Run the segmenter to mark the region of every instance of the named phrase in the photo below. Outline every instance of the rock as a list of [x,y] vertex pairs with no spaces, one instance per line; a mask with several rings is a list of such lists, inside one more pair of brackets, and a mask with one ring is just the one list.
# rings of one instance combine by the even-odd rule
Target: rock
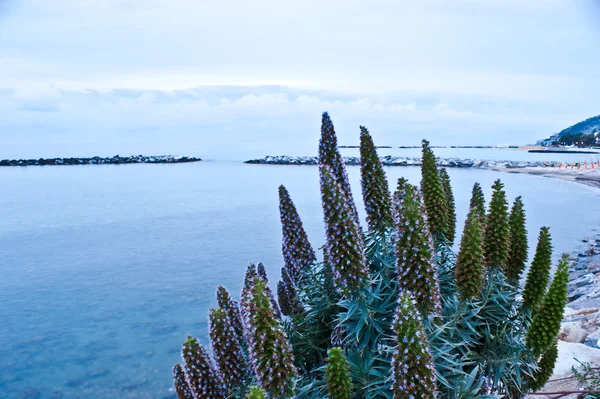
[[580,364],[575,361],[576,359],[582,362],[588,362],[595,365],[600,363],[600,349],[592,348],[583,344],[559,341],[558,346],[559,352],[554,371],[553,377],[561,377],[570,374],[572,366],[577,366]]
[[600,348],[600,330],[598,330],[588,335],[585,340],[584,343],[586,345],[593,348]]
[[596,279],[595,275],[591,273],[588,273],[577,279],[570,282],[569,285],[574,287],[577,288],[587,285],[594,284],[594,283]]
[[572,321],[568,321],[570,322],[565,322],[561,323],[561,328],[558,336],[559,340],[564,341],[566,341],[567,338],[573,329],[578,329],[580,325],[580,322]]
[[577,288],[577,289],[572,292],[569,293],[568,297],[568,301],[571,302],[576,300],[588,294],[590,290],[589,288],[584,286],[584,287]]
[[580,328],[575,327],[570,330],[566,336],[564,340],[565,342],[576,343],[584,343],[587,337],[590,333],[587,331]]

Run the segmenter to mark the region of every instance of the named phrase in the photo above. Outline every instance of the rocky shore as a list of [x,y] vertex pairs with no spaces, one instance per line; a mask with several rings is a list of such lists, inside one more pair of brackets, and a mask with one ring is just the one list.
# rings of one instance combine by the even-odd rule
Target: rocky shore
[[[550,166],[551,162],[530,161],[532,162],[520,161],[490,160],[464,159],[456,158],[437,158],[438,165],[442,167],[477,168],[487,169],[496,168],[508,168],[512,169],[525,168],[546,167]],[[253,164],[292,165],[318,165],[318,157],[303,156],[299,157],[285,156],[267,156],[263,158],[248,160],[244,163]],[[388,155],[380,158],[383,164],[387,166],[421,166],[421,157],[397,157]],[[360,159],[357,157],[344,157],[344,160],[347,165],[360,165]]]
[[593,240],[585,239],[584,241],[589,243],[589,248],[584,252],[571,256],[571,267],[567,310],[560,338],[567,342],[581,343],[594,348],[600,349],[600,235]]
[[96,165],[103,164],[122,164],[145,163],[157,164],[197,162],[202,160],[200,158],[168,155],[148,156],[136,155],[138,156],[122,156],[116,155],[112,157],[99,157],[97,156],[89,158],[51,158],[29,159],[7,160],[9,159],[0,160],[0,166],[35,166],[58,165],[85,165],[92,164]]
[[[568,291],[568,302],[559,337],[559,354],[552,377],[542,392],[556,392],[573,391],[579,389],[576,379],[572,378],[572,366],[579,368],[579,362],[589,363],[594,367],[600,366],[600,234],[593,239],[582,240],[589,245],[586,251],[570,255],[570,281]],[[555,393],[546,395],[529,395],[528,398],[547,399],[557,397]],[[563,396],[565,399],[582,397],[579,394]]]

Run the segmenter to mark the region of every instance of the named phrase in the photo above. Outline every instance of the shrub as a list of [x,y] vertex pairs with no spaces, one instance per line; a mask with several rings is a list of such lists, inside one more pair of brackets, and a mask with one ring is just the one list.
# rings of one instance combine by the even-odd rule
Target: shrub
[[[449,191],[444,185],[428,142],[424,141],[421,190],[400,178],[391,209],[395,223],[389,223],[387,181],[376,159],[373,142],[365,128],[361,129],[365,149],[362,164],[363,193],[368,193],[368,232],[361,230],[331,119],[324,113],[319,166],[326,237],[323,262],[316,260],[288,191],[280,187],[280,208],[282,221],[284,266],[278,288],[279,305],[284,312],[280,319],[276,314],[277,305],[269,289],[264,266],[248,266],[240,300],[241,312],[223,287],[218,290],[219,309],[211,311],[211,335],[218,371],[207,353],[191,336],[183,349],[184,367],[174,366],[174,383],[179,399],[223,398],[223,375],[230,397],[271,398],[434,398],[439,399],[522,398],[529,390],[545,382],[555,363],[555,343],[566,300],[568,268],[564,257],[550,287],[546,292],[551,247],[547,230],[542,231],[524,295],[525,305],[519,299],[519,287],[513,283],[521,264],[507,270],[509,230],[508,206],[501,181],[495,181],[488,216],[484,219],[481,186],[475,186],[458,256],[452,251],[448,223]],[[522,218],[514,217],[512,231],[522,233]],[[237,364],[241,370],[231,371],[233,353],[243,360]]]

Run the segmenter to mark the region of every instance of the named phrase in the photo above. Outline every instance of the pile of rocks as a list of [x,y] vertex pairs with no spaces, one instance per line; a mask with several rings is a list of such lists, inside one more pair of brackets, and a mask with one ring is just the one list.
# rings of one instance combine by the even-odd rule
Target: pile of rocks
[[[557,398],[557,392],[575,392],[581,389],[577,379],[573,377],[572,368],[581,369],[580,362],[589,364],[593,367],[600,367],[600,237],[595,240],[583,240],[590,243],[588,250],[571,257],[570,281],[568,292],[568,303],[559,336],[558,349],[558,358],[555,364],[553,374],[548,384],[541,391],[549,393],[545,397],[539,393],[526,396],[526,398],[544,399]],[[574,399],[582,397],[579,392],[571,395],[559,396],[568,399]]]
[[123,157],[118,155],[112,157],[108,157],[74,158],[44,158],[36,159],[0,160],[0,166],[33,166],[56,165],[76,165],[99,164],[120,164],[143,163],[176,163],[197,162],[202,160],[200,158],[168,155],[150,156],[144,156],[140,155]]
[[600,349],[600,239],[595,239],[589,246],[588,250],[571,258],[572,262],[570,273],[570,278],[568,298],[569,302],[566,310],[565,319],[562,326],[560,338],[566,342],[581,343],[591,347]]
[[[523,161],[485,160],[450,158],[437,158],[437,165],[444,167],[473,168],[520,168],[550,166],[548,162],[544,163],[539,161],[527,162]],[[303,156],[299,157],[285,156],[267,156],[263,158],[249,160],[244,163],[255,164],[294,165],[318,165],[318,157],[313,157]],[[388,155],[380,158],[383,164],[387,166],[421,166],[421,157],[397,157]],[[344,157],[344,162],[348,165],[360,165],[360,159],[357,157]]]

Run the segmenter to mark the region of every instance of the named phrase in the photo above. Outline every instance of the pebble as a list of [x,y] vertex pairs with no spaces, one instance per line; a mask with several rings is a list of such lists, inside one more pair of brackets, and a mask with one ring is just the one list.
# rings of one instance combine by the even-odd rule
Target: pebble
[[600,350],[600,330],[598,330],[594,332],[589,334],[584,341],[585,345],[595,348],[599,348]]
[[581,328],[576,327],[568,331],[564,340],[566,342],[577,343],[584,343],[588,335],[591,333]]

